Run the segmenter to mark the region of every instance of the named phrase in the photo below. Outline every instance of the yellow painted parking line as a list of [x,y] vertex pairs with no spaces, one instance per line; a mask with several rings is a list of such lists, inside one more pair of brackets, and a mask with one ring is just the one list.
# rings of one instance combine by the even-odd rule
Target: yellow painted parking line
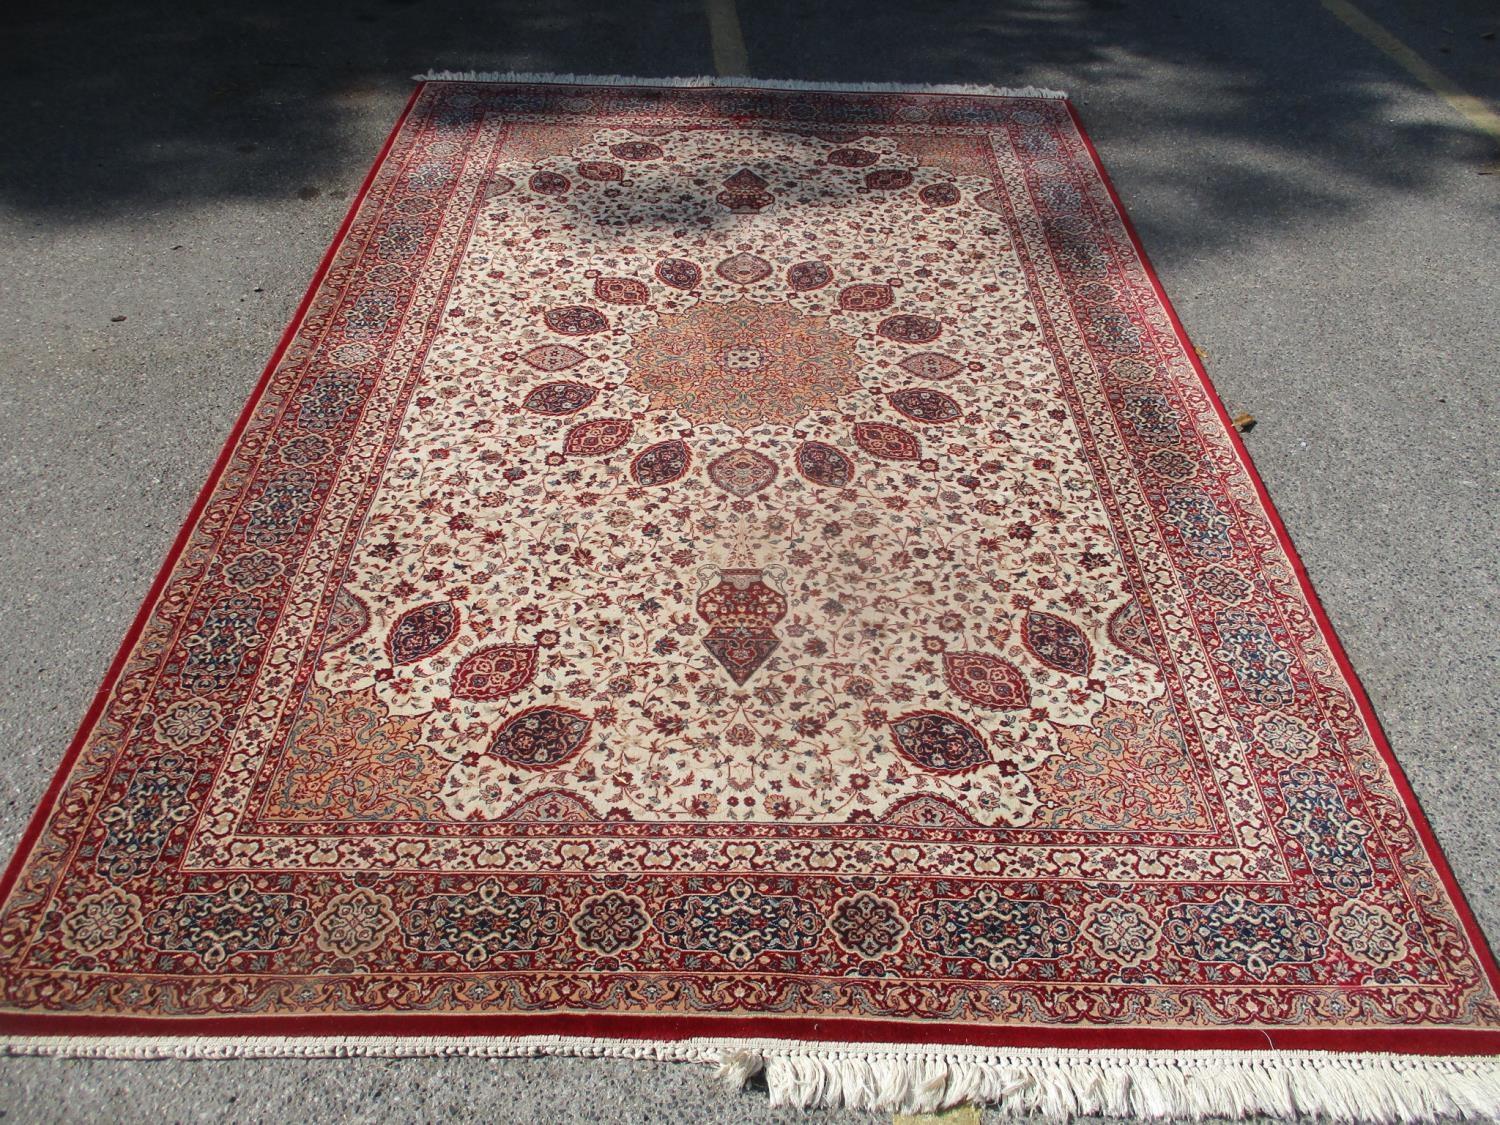
[[980,1117],[977,1108],[969,1103],[936,1114],[896,1115],[893,1119],[893,1125],[980,1125]]
[[1446,101],[1475,128],[1500,141],[1500,115],[1483,100],[1464,91],[1394,35],[1347,0],[1322,0],[1323,6],[1348,27],[1382,51],[1410,74]]
[[749,76],[748,59],[741,26],[734,0],[705,0],[705,7],[709,28],[713,61],[718,76]]

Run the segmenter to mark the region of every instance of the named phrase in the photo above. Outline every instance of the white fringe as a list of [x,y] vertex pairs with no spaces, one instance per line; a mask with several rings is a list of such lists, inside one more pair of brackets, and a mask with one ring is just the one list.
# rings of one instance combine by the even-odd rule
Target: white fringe
[[1492,1058],[1340,1054],[1298,1051],[1158,1051],[933,1047],[834,1046],[815,1044],[732,1052],[720,1066],[726,1081],[738,1085],[763,1068],[773,1106],[843,1106],[859,1109],[930,1113],[965,1103],[993,1105],[1003,1113],[1063,1122],[1082,1115],[1154,1120],[1267,1115],[1284,1119],[1306,1116],[1337,1122],[1425,1122],[1448,1118],[1494,1121],[1500,1114],[1500,1060]]
[[413,77],[415,81],[560,84],[641,87],[760,89],[974,95],[992,97],[1066,99],[1066,92],[1036,86],[1006,87],[978,84],[851,83],[758,79],[736,76],[706,76],[647,78],[621,76],[534,72],[460,71],[434,71]]
[[1086,1114],[1154,1120],[1267,1115],[1288,1119],[1303,1115],[1335,1122],[1428,1122],[1443,1118],[1500,1120],[1500,1059],[1487,1057],[1351,1054],[1302,1051],[1154,1051],[899,1045],[703,1038],[663,1041],[546,1036],[516,1037],[39,1037],[0,1041],[0,1054],[135,1059],[419,1057],[432,1056],[515,1057],[566,1056],[717,1063],[720,1080],[735,1090],[764,1073],[772,1106],[835,1107],[915,1113],[933,1112],[965,1103],[990,1104],[1007,1113],[1061,1121]]

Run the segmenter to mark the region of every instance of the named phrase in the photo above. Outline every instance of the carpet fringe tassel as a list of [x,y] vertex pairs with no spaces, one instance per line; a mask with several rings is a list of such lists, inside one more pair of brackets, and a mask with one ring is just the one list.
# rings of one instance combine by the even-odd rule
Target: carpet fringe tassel
[[518,1037],[444,1036],[416,1037],[23,1037],[0,1041],[0,1054],[95,1058],[310,1058],[471,1056],[492,1058],[560,1056],[716,1063],[721,1082],[737,1091],[763,1074],[773,1106],[836,1107],[926,1114],[966,1103],[993,1106],[1006,1113],[1060,1121],[1088,1115],[1157,1120],[1266,1115],[1278,1118],[1314,1117],[1329,1121],[1390,1123],[1500,1119],[1500,1058],[1285,1051],[1147,1051],[824,1043],[777,1040],[692,1039],[665,1041],[547,1036]]
[[1450,1118],[1488,1120],[1500,1118],[1500,1060],[1490,1058],[1353,1055],[1311,1052],[1174,1052],[1025,1049],[991,1051],[913,1047],[898,1051],[882,1047],[828,1049],[812,1045],[802,1049],[738,1050],[724,1056],[719,1072],[726,1083],[738,1087],[763,1072],[773,1106],[832,1107],[928,1114],[966,1103],[992,1106],[1004,1112],[1062,1122],[1083,1115],[1158,1120],[1267,1115],[1283,1119],[1314,1117],[1333,1122],[1424,1122]]
[[605,86],[693,88],[731,88],[750,89],[941,94],[1026,98],[1067,99],[1066,92],[1037,86],[1003,87],[980,84],[938,84],[854,83],[756,79],[736,76],[704,76],[649,78],[562,73],[443,70],[414,76],[415,81],[567,84]]

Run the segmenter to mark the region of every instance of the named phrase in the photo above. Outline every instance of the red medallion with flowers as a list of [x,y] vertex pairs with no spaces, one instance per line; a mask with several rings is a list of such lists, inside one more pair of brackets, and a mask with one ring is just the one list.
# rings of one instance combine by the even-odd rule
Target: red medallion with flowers
[[1195,367],[1064,102],[1027,98],[428,83],[404,119],[9,875],[0,926],[0,1025],[34,1033],[76,1016],[89,1029],[291,1027],[295,1035],[384,1015],[381,1034],[427,1033],[452,1016],[510,1032],[609,1017],[618,1035],[745,1033],[860,1038],[857,1021],[897,1021],[880,1038],[1084,1044],[1120,1028],[1186,1034],[1196,1046],[1247,1027],[1390,1037],[1403,1027],[1475,1036],[1500,1025],[1484,952]]

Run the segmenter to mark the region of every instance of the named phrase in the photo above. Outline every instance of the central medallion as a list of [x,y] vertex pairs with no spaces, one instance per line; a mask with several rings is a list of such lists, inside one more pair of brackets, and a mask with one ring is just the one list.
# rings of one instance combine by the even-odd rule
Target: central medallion
[[827,318],[806,314],[785,305],[762,304],[742,298],[729,303],[701,303],[682,314],[669,315],[637,336],[634,347],[624,358],[631,372],[625,382],[649,394],[651,409],[674,410],[696,426],[719,422],[742,432],[767,423],[791,425],[814,410],[834,408],[839,399],[859,389],[854,340],[828,325]]

